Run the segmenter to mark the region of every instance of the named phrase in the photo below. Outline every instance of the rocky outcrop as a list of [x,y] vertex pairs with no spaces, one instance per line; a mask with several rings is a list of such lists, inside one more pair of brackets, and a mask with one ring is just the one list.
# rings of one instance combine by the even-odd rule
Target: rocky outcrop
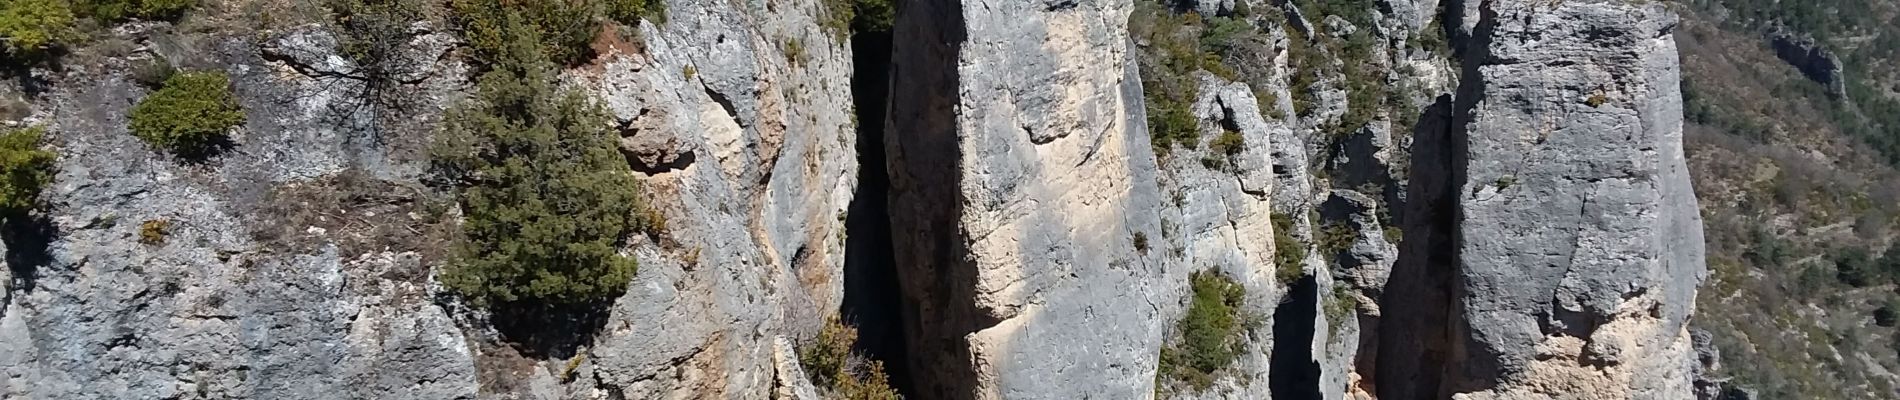
[[[1287,121],[1267,118],[1247,84],[1227,81],[1203,74],[1199,98],[1191,108],[1201,125],[1200,144],[1178,147],[1161,163],[1158,177],[1160,189],[1169,199],[1160,210],[1163,238],[1159,250],[1166,253],[1168,269],[1161,277],[1165,293],[1179,293],[1161,303],[1163,321],[1176,321],[1184,310],[1175,303],[1187,293],[1180,285],[1194,271],[1215,269],[1241,285],[1247,292],[1240,311],[1243,315],[1264,317],[1272,315],[1286,294],[1286,283],[1275,277],[1271,196],[1274,182],[1269,143],[1275,132],[1288,130]],[[1271,397],[1269,370],[1271,349],[1275,339],[1270,326],[1261,326],[1246,335],[1246,350],[1208,389],[1196,391],[1162,381],[1162,391],[1170,398],[1246,399]],[[1217,138],[1230,133],[1242,138],[1243,145],[1226,154],[1212,144]],[[1172,330],[1175,326],[1163,323],[1162,328]]]
[[1846,92],[1843,65],[1839,58],[1811,37],[1786,29],[1778,29],[1768,34],[1768,40],[1777,57],[1798,69],[1803,75],[1827,88],[1829,93],[1837,97],[1845,96]]
[[1382,302],[1386,316],[1379,355],[1379,393],[1385,398],[1690,398],[1694,356],[1687,328],[1697,284],[1706,276],[1700,218],[1683,161],[1678,63],[1671,32],[1676,19],[1659,5],[1595,2],[1485,2],[1467,48],[1465,71],[1450,128],[1444,138],[1418,138],[1416,142],[1439,141],[1433,149],[1418,148],[1412,174],[1413,202],[1430,203],[1407,215],[1406,247]]
[[1049,1],[929,0],[907,3],[898,16],[889,132],[886,140],[891,178],[891,218],[896,248],[897,268],[911,313],[905,315],[912,375],[920,398],[1130,398],[1152,394],[1166,307],[1179,307],[1181,282],[1161,279],[1185,274],[1168,270],[1166,245],[1158,213],[1165,198],[1155,180],[1156,163],[1145,130],[1141,90],[1124,25],[1132,4],[1125,0]]
[[[1406,45],[1430,25],[1438,0],[1381,0],[1360,23],[1281,2],[1289,21],[1272,21],[1264,1],[1171,1],[1176,10],[1241,17],[1261,52],[1222,60],[1258,67],[1243,83],[1195,70],[1198,96],[1186,104],[1202,135],[1158,158],[1149,137],[1143,90],[1126,20],[1135,0],[915,0],[904,3],[892,34],[888,112],[871,114],[890,186],[872,199],[854,198],[860,174],[850,90],[852,52],[821,26],[828,3],[802,0],[753,6],[698,0],[669,1],[667,22],[609,29],[592,44],[599,57],[564,71],[562,85],[597,98],[614,117],[621,150],[668,230],[627,239],[641,269],[624,294],[595,313],[554,318],[473,310],[434,281],[458,217],[451,194],[429,184],[427,149],[443,111],[465,98],[471,66],[461,64],[455,34],[429,21],[411,25],[386,84],[370,85],[323,24],[222,35],[171,31],[165,23],[130,23],[107,39],[137,44],[127,55],[79,48],[75,57],[104,61],[33,73],[49,79],[24,122],[46,124],[60,157],[42,218],[9,223],[6,270],[0,270],[0,398],[819,398],[796,350],[844,300],[847,206],[854,201],[886,202],[892,265],[901,299],[882,299],[901,321],[901,358],[885,360],[912,398],[1301,398],[1346,399],[1687,398],[1719,392],[1714,353],[1685,330],[1703,268],[1700,224],[1684,167],[1672,17],[1659,6],[1607,1],[1449,1],[1442,16],[1465,65],[1455,80],[1441,55]],[[232,75],[248,119],[224,155],[190,164],[150,151],[126,131],[126,113],[144,94],[131,72],[157,56],[189,69],[220,69]],[[1243,351],[1202,390],[1158,377],[1158,352],[1178,335],[1191,272],[1218,270],[1245,288]],[[1357,105],[1339,39],[1350,31],[1371,34],[1361,67],[1393,88]],[[1287,240],[1307,256],[1278,266],[1276,243]],[[1395,99],[1434,100],[1414,121]],[[1333,129],[1353,110],[1371,119],[1352,131]],[[1291,60],[1289,35],[1309,39],[1301,60]],[[39,229],[47,243],[17,240],[22,229]],[[140,240],[155,225],[161,240]]]
[[[566,396],[602,392],[632,398],[692,397],[765,398],[778,382],[803,382],[775,375],[788,369],[777,345],[783,337],[798,343],[814,334],[827,316],[835,314],[842,297],[845,213],[857,179],[853,113],[836,105],[850,103],[850,51],[804,13],[773,13],[716,2],[669,3],[666,24],[641,24],[642,48],[625,43],[595,45],[608,48],[591,73],[584,69],[570,75],[578,86],[595,91],[623,126],[622,148],[636,154],[674,154],[663,168],[642,170],[643,185],[667,215],[669,233],[659,240],[634,247],[642,266],[627,294],[615,302]],[[791,42],[804,43],[797,55],[782,50]],[[816,1],[783,5],[811,11]]]
[[[51,146],[60,154],[54,183],[44,194],[45,245],[33,265],[11,265],[0,328],[0,397],[41,399],[199,398],[767,398],[776,392],[811,394],[791,347],[811,335],[840,302],[844,212],[856,182],[855,136],[849,102],[849,50],[817,24],[818,1],[781,2],[777,12],[706,1],[671,1],[668,21],[606,31],[594,45],[600,58],[566,72],[566,86],[593,94],[617,117],[630,167],[669,228],[664,234],[629,239],[641,269],[625,294],[592,318],[543,320],[471,310],[433,281],[456,218],[452,197],[427,185],[427,149],[441,112],[465,97],[469,69],[458,60],[456,36],[432,22],[412,24],[392,66],[393,81],[371,86],[325,24],[236,32],[181,31],[162,24],[131,24],[102,41],[135,43],[138,50],[82,48],[68,58],[90,60],[52,74],[26,122],[47,125]],[[135,85],[131,70],[158,56],[183,69],[217,69],[230,74],[247,119],[225,152],[200,164],[151,151],[126,130],[128,110],[150,90]],[[140,240],[152,226],[163,240]],[[801,43],[798,54],[786,54],[788,42]]]

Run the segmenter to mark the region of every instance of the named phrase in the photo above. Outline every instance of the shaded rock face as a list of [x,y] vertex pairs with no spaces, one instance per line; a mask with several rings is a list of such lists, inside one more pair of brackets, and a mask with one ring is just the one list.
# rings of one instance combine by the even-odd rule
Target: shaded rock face
[[1777,57],[1795,67],[1810,79],[1827,87],[1831,95],[1838,96],[1845,96],[1845,81],[1843,66],[1839,58],[1811,38],[1795,33],[1783,30],[1770,33],[1768,39]]
[[1407,215],[1405,248],[1382,302],[1387,318],[1379,356],[1380,393],[1389,398],[1690,398],[1694,356],[1687,328],[1696,286],[1706,276],[1700,220],[1682,157],[1678,63],[1670,31],[1676,19],[1659,6],[1606,2],[1569,2],[1554,6],[1532,2],[1486,2],[1467,48],[1465,73],[1450,128],[1443,138],[1418,137],[1410,198],[1428,205]]
[[[440,27],[418,22],[392,67],[395,84],[369,86],[322,25],[228,35],[172,32],[161,24],[129,25],[114,36],[150,48],[52,73],[28,120],[47,125],[50,145],[59,155],[54,182],[44,193],[47,245],[36,265],[8,265],[0,333],[0,397],[37,399],[372,398],[399,399],[548,398],[762,398],[813,393],[798,367],[793,345],[812,335],[841,299],[842,224],[856,181],[855,137],[849,104],[849,51],[817,25],[815,1],[782,5],[801,12],[771,12],[718,2],[674,1],[667,24],[642,23],[636,32],[607,32],[596,45],[600,58],[566,72],[563,85],[594,95],[616,118],[631,171],[671,229],[661,236],[628,238],[641,270],[625,294],[600,312],[592,335],[546,327],[534,336],[559,337],[548,343],[522,343],[486,312],[470,309],[434,282],[457,218],[452,196],[428,185],[427,149],[442,112],[467,96],[469,70],[453,53],[458,39]],[[126,129],[128,111],[151,90],[133,84],[133,67],[159,54],[180,67],[226,71],[247,117],[225,152],[199,164],[151,151]],[[160,242],[140,243],[146,221],[168,222]],[[786,57],[780,43],[795,39],[805,44],[802,58]]]
[[897,18],[890,125],[886,142],[891,178],[891,214],[898,273],[911,311],[905,315],[912,377],[920,398],[1127,398],[1151,395],[1163,323],[1157,304],[1181,299],[1159,278],[1166,273],[1159,217],[1162,198],[1153,174],[1156,168],[1143,121],[1140,85],[1129,51],[1125,22],[1132,5],[1125,0],[1039,2],[923,0],[907,3]]

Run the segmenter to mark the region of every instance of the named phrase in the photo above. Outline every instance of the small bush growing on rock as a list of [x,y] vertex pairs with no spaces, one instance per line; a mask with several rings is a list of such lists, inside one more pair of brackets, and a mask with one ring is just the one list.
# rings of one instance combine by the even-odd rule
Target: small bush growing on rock
[[1245,292],[1243,287],[1226,276],[1212,270],[1196,272],[1190,276],[1191,297],[1188,309],[1176,326],[1179,337],[1163,348],[1160,357],[1160,372],[1175,381],[1183,382],[1198,390],[1212,386],[1216,373],[1228,367],[1245,349],[1245,332],[1259,325],[1259,319],[1245,315],[1242,310]]
[[638,195],[638,183],[617,147],[613,123],[603,108],[578,94],[561,90],[555,83],[553,64],[537,49],[538,33],[517,18],[505,20],[500,32],[512,40],[490,70],[479,77],[472,100],[448,112],[433,153],[438,170],[465,184],[460,195],[464,213],[463,238],[455,246],[455,259],[440,276],[446,285],[479,303],[533,301],[549,304],[578,305],[613,298],[622,293],[636,271],[635,260],[618,253],[624,239],[649,222],[640,216],[645,203]]
[[1329,258],[1347,250],[1356,242],[1357,231],[1343,223],[1335,222],[1323,225],[1319,232],[1318,245],[1323,257]]
[[1275,212],[1270,217],[1274,230],[1276,277],[1283,284],[1290,284],[1303,276],[1303,265],[1306,254],[1305,245],[1291,235],[1295,228],[1294,222],[1288,214]]
[[1245,139],[1238,131],[1230,130],[1226,130],[1219,136],[1214,139],[1210,144],[1210,149],[1222,155],[1231,156],[1239,154],[1245,148]]
[[163,243],[170,232],[171,221],[164,219],[154,219],[143,222],[140,226],[139,234],[140,236],[139,243],[147,245],[158,245]]
[[855,400],[887,400],[900,398],[895,390],[889,386],[888,379],[881,362],[851,351],[857,340],[857,329],[833,317],[827,320],[818,337],[811,342],[799,347],[798,352],[800,364],[813,384],[825,393],[825,398]]
[[10,130],[0,137],[0,175],[5,176],[0,182],[0,216],[10,216],[22,214],[34,206],[43,187],[51,181],[53,163],[56,159],[55,153],[39,148],[44,129],[37,127]]
[[1347,320],[1355,317],[1359,304],[1358,296],[1354,295],[1353,290],[1345,285],[1335,283],[1331,294],[1324,302],[1323,306],[1329,327],[1329,334],[1337,335],[1339,330]]
[[1592,107],[1599,107],[1609,101],[1603,92],[1597,92],[1589,96],[1585,103]]
[[781,49],[788,63],[793,66],[798,66],[807,63],[809,56],[802,41],[797,38],[784,38],[781,42]]
[[174,75],[165,81],[162,88],[142,100],[130,111],[130,127],[133,134],[152,146],[185,157],[198,157],[210,154],[225,140],[227,132],[244,121],[244,115],[230,89],[230,82],[223,72],[187,72]]
[[64,44],[76,38],[77,34],[73,27],[75,16],[67,0],[0,0],[0,39],[7,53],[14,55],[35,53],[48,48]]

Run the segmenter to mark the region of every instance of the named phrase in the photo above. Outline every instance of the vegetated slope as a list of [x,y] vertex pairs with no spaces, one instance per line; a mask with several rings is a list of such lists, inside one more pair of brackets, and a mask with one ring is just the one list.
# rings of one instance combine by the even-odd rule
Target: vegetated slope
[[[1711,278],[1699,294],[1697,323],[1721,352],[1723,373],[1733,378],[1723,390],[1755,392],[1763,398],[1894,398],[1900,338],[1893,327],[1900,303],[1892,282],[1900,276],[1900,251],[1891,251],[1896,215],[1900,215],[1900,144],[1900,114],[1893,96],[1895,52],[1900,50],[1900,28],[1893,27],[1894,3],[1863,0],[1764,3],[1741,0],[1691,1],[1677,34],[1683,61],[1687,151],[1707,227]],[[1772,32],[1808,36],[1843,66],[1845,93],[1835,92],[1777,55]]]

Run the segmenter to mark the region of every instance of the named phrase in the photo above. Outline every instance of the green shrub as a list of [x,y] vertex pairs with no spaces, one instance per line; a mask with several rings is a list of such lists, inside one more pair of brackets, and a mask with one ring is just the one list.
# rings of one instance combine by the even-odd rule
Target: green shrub
[[1329,327],[1330,338],[1337,338],[1337,333],[1346,321],[1355,317],[1359,304],[1359,298],[1352,293],[1352,289],[1344,285],[1335,283],[1332,292],[1324,300],[1323,308]]
[[4,174],[4,180],[0,180],[0,215],[19,215],[33,208],[43,187],[51,181],[53,164],[57,157],[53,152],[39,148],[44,131],[39,126],[11,130],[0,136],[0,174]]
[[606,5],[606,14],[608,18],[625,25],[632,26],[637,26],[640,19],[644,18],[663,25],[666,21],[665,6],[664,0],[607,0]]
[[230,81],[223,72],[187,72],[174,75],[165,81],[162,88],[142,100],[130,111],[130,128],[132,133],[152,146],[183,157],[194,158],[210,154],[224,141],[229,130],[244,122],[245,117],[230,89]]
[[839,41],[847,40],[853,32],[881,32],[890,31],[894,18],[894,9],[893,0],[824,0],[825,9],[820,24]]
[[1355,230],[1343,223],[1334,222],[1322,225],[1318,233],[1318,247],[1323,256],[1330,258],[1349,249],[1357,240]]
[[1224,54],[1237,51],[1239,43],[1254,40],[1258,33],[1253,26],[1242,20],[1225,17],[1202,18],[1199,14],[1176,14],[1161,3],[1145,0],[1136,2],[1136,8],[1129,20],[1131,35],[1146,43],[1139,61],[1151,144],[1158,155],[1167,156],[1174,146],[1197,146],[1199,142],[1199,121],[1191,111],[1191,105],[1198,99],[1200,82],[1194,74],[1198,71],[1204,71],[1229,80],[1239,80],[1243,72],[1223,63]]
[[895,0],[854,0],[855,6],[855,17],[853,21],[853,29],[859,32],[885,32],[890,31],[893,25],[895,16]]
[[618,252],[624,238],[644,226],[637,182],[617,148],[612,120],[602,107],[577,93],[565,92],[556,87],[553,63],[537,48],[538,32],[515,20],[505,21],[499,32],[511,39],[490,70],[478,77],[473,99],[448,112],[432,153],[440,171],[469,184],[460,192],[465,217],[462,239],[454,246],[455,258],[441,276],[446,285],[479,303],[533,301],[555,304],[585,304],[619,296],[636,271],[635,260]]
[[[566,0],[527,1],[499,0],[452,0],[450,3],[454,21],[460,28],[476,59],[491,67],[508,51],[508,46],[525,45],[543,54],[545,58],[562,65],[574,65],[593,57],[591,44],[599,32],[603,6],[601,2]],[[537,40],[526,42],[516,41],[513,32],[535,31]],[[510,29],[518,25],[521,29]]]
[[0,41],[4,41],[4,49],[10,54],[23,54],[39,52],[47,48],[65,44],[78,37],[74,27],[75,14],[66,0],[0,0]]
[[1289,285],[1304,275],[1304,260],[1306,256],[1305,244],[1300,242],[1291,234],[1295,228],[1294,222],[1288,214],[1276,212],[1270,215],[1274,231],[1276,278],[1283,284]]
[[81,14],[105,21],[118,21],[130,19],[157,20],[175,20],[197,4],[197,0],[76,0],[75,3]]
[[1216,373],[1226,368],[1245,351],[1245,332],[1258,326],[1260,318],[1244,315],[1242,310],[1245,292],[1242,286],[1224,275],[1210,270],[1197,272],[1190,276],[1191,296],[1188,309],[1176,326],[1179,337],[1161,350],[1160,369],[1163,374],[1177,381],[1186,383],[1198,390],[1212,386]]
[[1230,156],[1236,155],[1245,149],[1245,139],[1238,131],[1230,130],[1225,130],[1222,134],[1214,139],[1210,144],[1210,149],[1219,154]]
[[842,322],[836,316],[827,320],[818,337],[811,342],[799,347],[798,352],[800,364],[811,381],[830,399],[861,400],[888,400],[900,398],[888,382],[888,377],[880,361],[868,359],[864,355],[851,351],[857,340],[858,333],[855,328]]
[[1874,285],[1887,283],[1892,278],[1887,272],[1878,270],[1873,260],[1865,249],[1857,248],[1843,248],[1835,252],[1831,257],[1835,265],[1837,277],[1840,281],[1854,287],[1866,287]]

